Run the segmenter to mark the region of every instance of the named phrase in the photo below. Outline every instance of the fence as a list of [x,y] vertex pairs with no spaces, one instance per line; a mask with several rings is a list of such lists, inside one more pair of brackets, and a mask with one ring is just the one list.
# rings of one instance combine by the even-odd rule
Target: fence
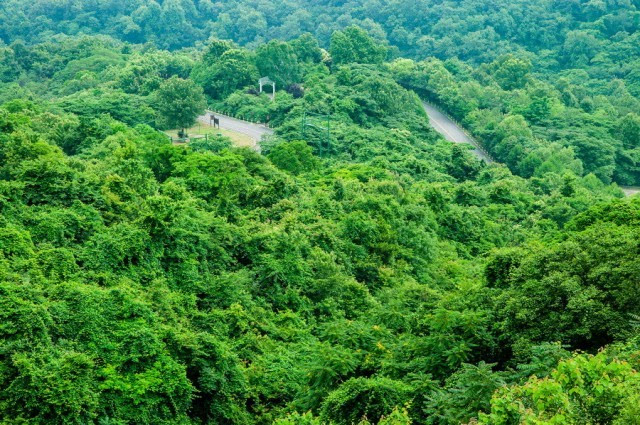
[[476,139],[473,135],[469,133],[461,123],[438,105],[438,100],[436,95],[430,90],[413,86],[409,84],[400,84],[404,87],[415,92],[420,97],[423,102],[428,104],[450,120],[470,139],[472,146],[482,152],[491,162],[497,162],[489,152],[485,148],[481,142]]
[[229,114],[218,111],[209,107],[205,112],[209,114],[213,114],[219,116],[227,118],[232,118],[250,124],[262,125],[266,128],[270,128],[269,126],[269,122],[264,122],[249,120],[245,116],[237,114]]
[[169,135],[166,136],[170,138],[170,139],[172,143],[185,143],[192,142],[198,140],[204,140],[208,141],[209,139],[209,134],[205,134],[204,136],[198,136],[179,138],[175,138]]
[[445,116],[451,121],[456,124],[459,130],[463,132],[469,139],[471,141],[471,145],[480,151],[488,158],[492,161],[496,162],[492,156],[484,147],[473,135],[469,133],[463,125],[455,118],[438,106],[432,101],[422,101],[428,104],[432,107]]

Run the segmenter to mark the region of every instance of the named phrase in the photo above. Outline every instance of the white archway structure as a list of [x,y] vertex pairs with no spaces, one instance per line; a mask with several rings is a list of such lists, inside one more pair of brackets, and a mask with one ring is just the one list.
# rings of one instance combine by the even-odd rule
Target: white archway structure
[[269,77],[264,77],[259,79],[260,94],[261,93],[263,92],[263,86],[267,85],[271,85],[272,87],[272,91],[271,98],[273,102],[275,99],[276,83],[272,81]]

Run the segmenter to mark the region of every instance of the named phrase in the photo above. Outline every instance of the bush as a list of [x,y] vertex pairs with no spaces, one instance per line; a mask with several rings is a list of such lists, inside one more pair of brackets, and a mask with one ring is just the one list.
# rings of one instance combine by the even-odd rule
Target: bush
[[359,422],[363,418],[377,423],[383,416],[391,414],[397,406],[403,405],[409,401],[412,388],[401,382],[385,378],[352,378],[343,384],[329,395],[322,406],[321,413],[321,419],[328,422],[332,421],[338,424],[348,425]]

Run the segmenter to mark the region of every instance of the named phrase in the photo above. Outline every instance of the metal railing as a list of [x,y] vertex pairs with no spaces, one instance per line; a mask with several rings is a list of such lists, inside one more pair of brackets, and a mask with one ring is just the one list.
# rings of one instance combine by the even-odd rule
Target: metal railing
[[466,129],[457,119],[450,115],[447,111],[443,110],[440,106],[431,101],[422,100],[423,102],[428,104],[450,120],[455,123],[459,130],[467,136],[471,142],[472,146],[480,151],[489,158],[492,162],[497,162],[493,156],[489,153],[480,141],[479,141],[469,132]]
[[237,120],[250,124],[262,125],[266,128],[270,128],[269,125],[269,121],[265,122],[255,121],[248,119],[247,120],[245,116],[241,115],[232,114],[224,113],[208,107],[205,111],[205,113],[213,114],[228,118],[236,119]]

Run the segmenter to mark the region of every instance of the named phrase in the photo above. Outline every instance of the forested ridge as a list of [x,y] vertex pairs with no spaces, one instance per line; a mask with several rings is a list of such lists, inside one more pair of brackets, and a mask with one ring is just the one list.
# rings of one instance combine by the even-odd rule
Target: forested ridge
[[[485,1],[340,2],[82,1],[8,0],[0,8],[0,150],[0,424],[48,424],[507,425],[631,425],[640,423],[640,197],[625,198],[617,184],[640,184],[640,106],[638,86],[637,2],[514,2],[498,6]],[[223,134],[176,145],[164,130],[187,132],[206,107],[268,124],[276,133],[260,143],[261,152],[237,147]],[[476,159],[466,145],[452,145],[431,129],[421,100],[432,101],[462,123],[498,162],[490,165]],[[276,82],[275,100],[257,91],[257,80],[266,75]]]

